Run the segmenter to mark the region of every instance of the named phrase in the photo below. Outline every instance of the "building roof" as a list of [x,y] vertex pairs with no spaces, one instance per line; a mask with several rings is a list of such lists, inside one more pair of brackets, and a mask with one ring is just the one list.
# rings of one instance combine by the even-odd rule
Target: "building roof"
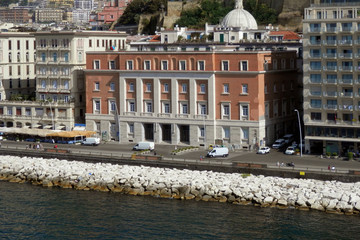
[[271,31],[269,34],[269,36],[283,36],[283,40],[300,40],[301,38],[298,34],[292,31]]
[[232,27],[239,28],[243,30],[248,29],[258,29],[257,23],[254,17],[247,11],[243,8],[243,0],[237,0],[236,6],[234,10],[230,11],[224,18],[221,25],[225,27]]

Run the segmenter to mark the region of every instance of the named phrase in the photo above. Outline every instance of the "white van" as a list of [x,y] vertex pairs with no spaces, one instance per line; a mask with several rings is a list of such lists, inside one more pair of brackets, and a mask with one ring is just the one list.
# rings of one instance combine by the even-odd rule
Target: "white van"
[[138,142],[133,148],[133,150],[152,150],[150,151],[154,150],[154,142]]
[[96,146],[100,144],[100,138],[94,137],[89,137],[85,139],[82,143],[84,145],[89,145]]
[[214,148],[210,151],[207,153],[207,157],[227,157],[229,154],[229,149],[225,147],[216,147]]

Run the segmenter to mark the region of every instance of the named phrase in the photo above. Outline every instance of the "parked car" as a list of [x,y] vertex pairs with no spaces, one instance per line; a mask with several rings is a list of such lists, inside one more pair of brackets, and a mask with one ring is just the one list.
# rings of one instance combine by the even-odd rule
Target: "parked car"
[[270,153],[270,148],[268,147],[260,147],[258,151],[257,150],[257,154],[265,154]]
[[279,139],[277,140],[273,143],[272,148],[277,149],[282,148],[286,144],[284,139]]
[[285,154],[289,155],[293,155],[295,152],[295,147],[291,146],[287,148],[285,152]]

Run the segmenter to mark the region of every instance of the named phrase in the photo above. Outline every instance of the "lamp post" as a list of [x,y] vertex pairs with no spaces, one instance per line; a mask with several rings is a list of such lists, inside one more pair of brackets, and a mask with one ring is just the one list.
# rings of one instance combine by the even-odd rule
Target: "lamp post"
[[298,121],[299,125],[299,129],[300,141],[299,143],[300,147],[300,155],[302,158],[302,146],[303,148],[302,143],[302,136],[301,125],[299,112],[296,108],[294,111],[297,112]]
[[52,129],[55,130],[55,128],[53,114],[51,103],[49,100],[45,100],[45,102],[48,102],[50,106],[51,115],[52,125]]

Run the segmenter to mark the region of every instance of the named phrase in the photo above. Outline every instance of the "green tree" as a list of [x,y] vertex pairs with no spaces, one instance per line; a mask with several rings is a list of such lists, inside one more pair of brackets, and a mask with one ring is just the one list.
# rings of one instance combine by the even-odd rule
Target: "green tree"
[[1,0],[0,2],[0,6],[5,7],[7,7],[11,4],[16,3],[19,1],[17,0]]
[[248,0],[244,2],[244,9],[250,12],[256,20],[259,25],[266,25],[270,23],[272,24],[277,22],[277,14],[275,10],[271,8],[269,8],[265,3],[259,4],[257,0]]

